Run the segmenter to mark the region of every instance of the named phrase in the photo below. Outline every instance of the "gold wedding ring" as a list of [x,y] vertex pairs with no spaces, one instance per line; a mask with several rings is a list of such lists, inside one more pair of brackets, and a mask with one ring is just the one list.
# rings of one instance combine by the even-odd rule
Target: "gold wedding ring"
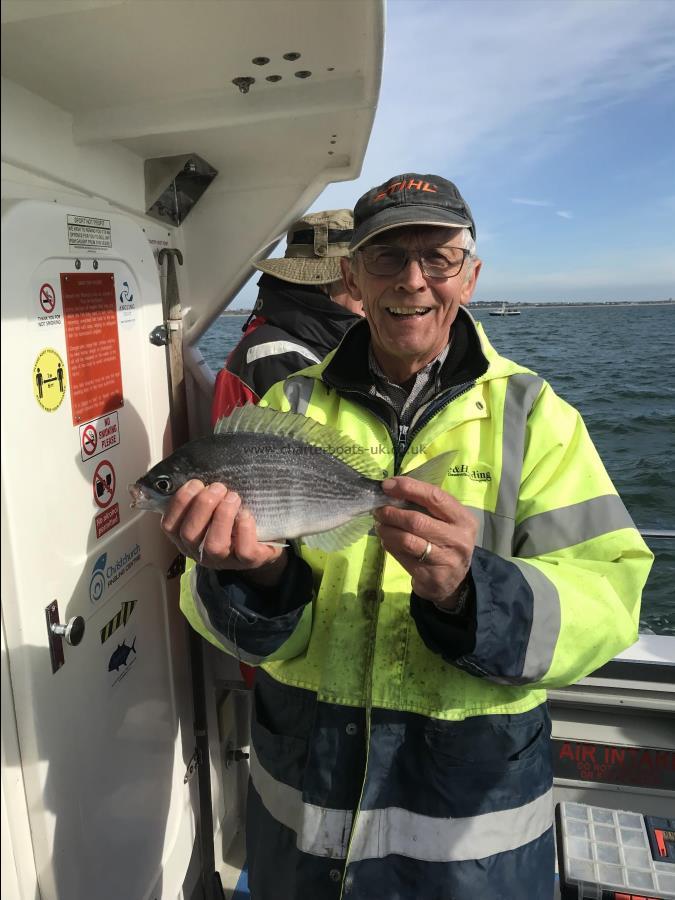
[[426,561],[430,554],[432,549],[432,543],[428,540],[426,546],[422,553],[417,559],[418,563],[422,563]]

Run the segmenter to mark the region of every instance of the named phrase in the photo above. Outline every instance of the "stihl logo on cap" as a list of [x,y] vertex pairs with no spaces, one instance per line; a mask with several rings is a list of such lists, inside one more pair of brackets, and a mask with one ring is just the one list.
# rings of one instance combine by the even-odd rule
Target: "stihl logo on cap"
[[411,190],[436,193],[438,190],[436,185],[420,180],[416,180],[411,178],[404,182],[404,180],[393,182],[387,186],[387,188],[375,196],[373,202],[382,200],[391,195],[404,189]]

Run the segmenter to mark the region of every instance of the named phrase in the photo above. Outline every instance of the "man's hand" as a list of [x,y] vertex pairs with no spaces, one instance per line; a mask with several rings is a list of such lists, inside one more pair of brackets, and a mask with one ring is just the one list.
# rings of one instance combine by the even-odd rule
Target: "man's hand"
[[206,568],[246,571],[249,580],[259,585],[272,586],[277,583],[286,565],[286,555],[281,547],[275,547],[257,542],[255,518],[246,508],[242,508],[240,497],[219,482],[205,486],[200,480],[190,480],[177,491],[162,519],[162,529],[184,555],[196,560]]
[[412,588],[417,595],[438,605],[452,609],[457,601],[455,595],[468,573],[475,544],[477,525],[473,515],[456,499],[438,487],[404,476],[384,480],[382,486],[385,493],[393,498],[407,501],[425,509],[428,513],[388,506],[376,510],[374,515],[378,523],[377,531],[384,547],[412,575]]

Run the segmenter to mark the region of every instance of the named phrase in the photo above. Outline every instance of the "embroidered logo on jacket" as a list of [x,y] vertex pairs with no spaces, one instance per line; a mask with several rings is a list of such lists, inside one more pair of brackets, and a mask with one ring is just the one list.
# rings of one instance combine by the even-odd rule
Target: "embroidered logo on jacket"
[[485,469],[473,468],[468,465],[457,465],[450,468],[447,474],[450,477],[455,476],[466,477],[473,481],[482,482],[489,482],[492,480],[492,476],[491,472]]

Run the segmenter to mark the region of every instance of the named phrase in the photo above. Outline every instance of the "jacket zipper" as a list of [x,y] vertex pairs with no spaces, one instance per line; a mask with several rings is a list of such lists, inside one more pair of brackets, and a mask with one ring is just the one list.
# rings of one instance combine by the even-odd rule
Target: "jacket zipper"
[[420,419],[409,426],[399,426],[399,441],[394,445],[395,455],[394,476],[399,473],[401,463],[414,438],[434,416],[441,412],[453,401],[466,393],[475,385],[476,381],[469,381],[448,390],[448,394],[437,401],[432,401],[430,405]]
[[[361,794],[354,813],[349,841],[346,850],[344,872],[340,889],[339,900],[344,899],[345,880],[349,861],[349,857],[359,815],[368,772],[371,726],[373,665],[379,608],[384,599],[383,583],[385,562],[385,552],[380,548],[380,562],[377,580],[375,607],[370,631],[369,652],[365,675],[366,694],[365,717],[365,727],[366,755]],[[398,436],[394,435],[388,424],[375,408],[369,407],[385,426],[392,440],[392,447],[394,451],[394,474],[397,474],[402,460],[413,438],[435,414],[441,411],[454,400],[470,390],[474,386],[475,380],[458,386],[454,391],[449,390],[450,395],[442,398],[441,402],[430,406],[414,427],[398,424]],[[358,391],[340,391],[344,394],[349,393],[360,397],[367,396]]]

